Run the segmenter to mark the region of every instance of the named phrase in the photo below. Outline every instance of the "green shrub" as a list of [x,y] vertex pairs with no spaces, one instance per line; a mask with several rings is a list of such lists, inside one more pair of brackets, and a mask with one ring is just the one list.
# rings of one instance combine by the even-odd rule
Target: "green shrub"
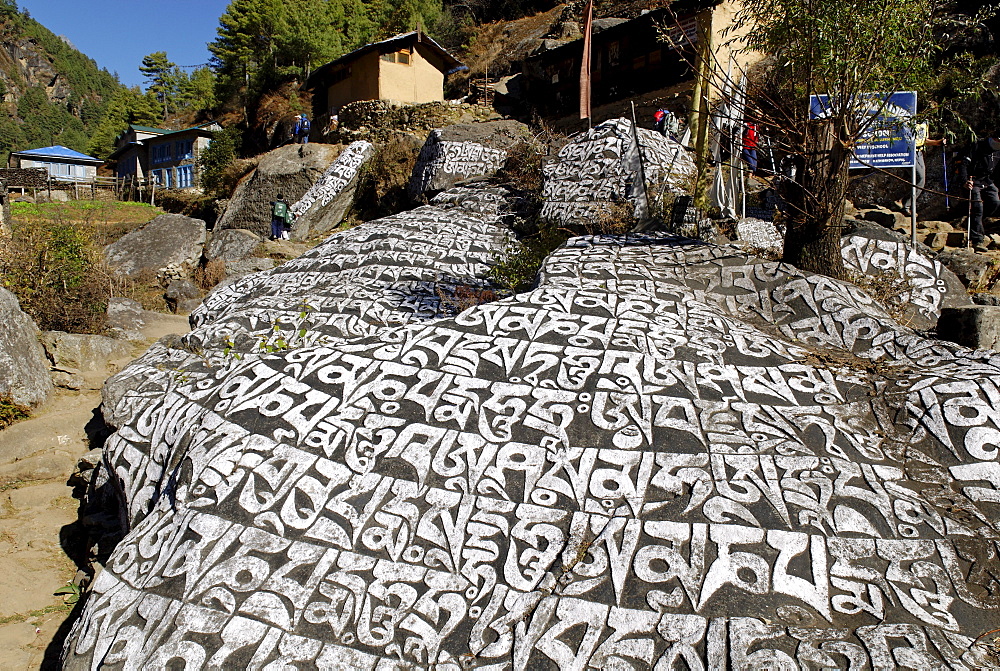
[[535,278],[546,257],[569,238],[574,233],[566,229],[557,227],[552,221],[539,221],[536,233],[524,238],[510,249],[489,272],[490,279],[504,289],[515,292],[525,291],[533,288]]
[[33,318],[42,330],[59,330],[80,333],[100,333],[105,329],[107,301],[114,287],[112,275],[105,266],[99,250],[83,226],[58,222],[27,224],[15,221],[11,228],[11,236],[0,244],[0,282],[17,296],[22,309]]
[[30,416],[30,409],[14,402],[8,398],[0,397],[0,430],[18,421],[26,419]]
[[412,172],[421,148],[419,141],[412,137],[402,134],[393,134],[377,145],[371,159],[361,168],[355,203],[364,203],[366,207],[354,213],[358,219],[365,221],[383,217],[403,211],[411,207],[407,189]]

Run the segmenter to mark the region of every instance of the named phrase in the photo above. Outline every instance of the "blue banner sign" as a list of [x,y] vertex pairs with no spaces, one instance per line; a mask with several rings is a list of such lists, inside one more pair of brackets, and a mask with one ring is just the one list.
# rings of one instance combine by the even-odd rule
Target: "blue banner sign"
[[[866,110],[863,104],[860,113],[864,118],[860,120],[864,129],[856,141],[850,168],[857,169],[870,167],[889,168],[912,167],[915,161],[914,123],[913,118],[916,112],[916,91],[863,94],[868,103]],[[828,95],[812,95],[810,99],[810,119],[822,119],[831,116],[831,103]]]

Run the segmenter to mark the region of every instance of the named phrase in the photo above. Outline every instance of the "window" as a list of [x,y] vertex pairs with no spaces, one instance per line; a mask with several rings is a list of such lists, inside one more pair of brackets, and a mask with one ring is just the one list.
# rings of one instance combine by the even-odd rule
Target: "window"
[[174,143],[174,157],[176,160],[180,160],[193,158],[193,149],[194,143],[193,139],[189,139],[185,140],[179,140]]
[[381,55],[381,60],[388,62],[391,62],[409,65],[411,62],[411,54],[409,49],[405,49],[397,52],[386,53]]
[[151,176],[157,185],[167,189],[171,187],[171,169],[159,169],[151,171]]
[[349,78],[351,73],[351,69],[348,65],[348,67],[343,67],[334,72],[331,77],[330,84],[332,86],[336,84]]
[[151,159],[153,163],[162,163],[171,160],[171,142],[167,142],[151,146]]
[[189,165],[181,166],[176,168],[176,181],[175,188],[189,188],[193,186],[193,166]]

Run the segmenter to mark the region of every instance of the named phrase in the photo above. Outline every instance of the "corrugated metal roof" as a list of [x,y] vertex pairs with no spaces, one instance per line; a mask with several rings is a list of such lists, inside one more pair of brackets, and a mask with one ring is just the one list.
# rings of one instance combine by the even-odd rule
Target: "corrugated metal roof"
[[97,164],[103,163],[103,160],[86,155],[61,145],[56,145],[48,147],[13,152],[14,155],[26,157],[41,158],[57,158],[67,160],[72,160],[82,162],[91,162]]

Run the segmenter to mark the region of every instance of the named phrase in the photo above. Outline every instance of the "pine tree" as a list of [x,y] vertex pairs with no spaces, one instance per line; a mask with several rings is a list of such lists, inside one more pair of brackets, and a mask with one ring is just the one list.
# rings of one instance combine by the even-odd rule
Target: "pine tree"
[[174,71],[175,64],[168,59],[165,51],[158,51],[145,56],[139,69],[147,79],[147,91],[152,92],[161,103],[163,108],[163,117],[165,120],[169,112],[169,106],[172,102],[177,89],[177,84]]

